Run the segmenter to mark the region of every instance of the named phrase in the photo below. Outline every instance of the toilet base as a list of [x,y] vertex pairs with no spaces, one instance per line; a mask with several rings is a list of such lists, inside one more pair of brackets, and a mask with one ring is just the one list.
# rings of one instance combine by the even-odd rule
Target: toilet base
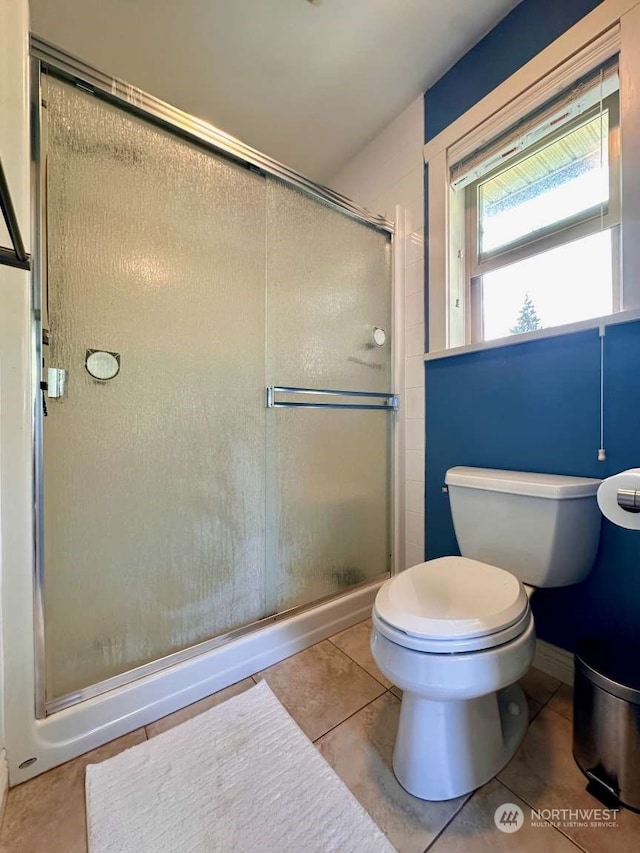
[[411,794],[421,799],[435,801],[451,799],[470,792],[487,782],[507,764],[522,742],[528,726],[528,706],[522,689],[515,683],[497,692],[473,699],[446,701],[433,701],[408,692],[403,693],[398,731],[393,756],[393,770],[400,784]]

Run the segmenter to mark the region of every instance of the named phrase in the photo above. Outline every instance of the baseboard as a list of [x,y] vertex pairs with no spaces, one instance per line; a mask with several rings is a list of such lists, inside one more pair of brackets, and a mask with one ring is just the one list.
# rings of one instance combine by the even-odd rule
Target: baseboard
[[0,752],[0,827],[1,827],[4,816],[8,793],[8,763],[6,757],[6,753],[3,748]]
[[574,682],[574,657],[573,653],[544,641],[539,639],[536,642],[536,651],[533,666],[549,675],[553,676],[568,685],[572,686]]

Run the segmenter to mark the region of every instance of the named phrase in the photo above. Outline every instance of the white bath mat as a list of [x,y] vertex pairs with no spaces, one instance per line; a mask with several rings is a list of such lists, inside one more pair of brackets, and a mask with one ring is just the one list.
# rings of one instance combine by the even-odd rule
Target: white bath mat
[[257,686],[194,718],[100,764],[87,766],[86,795],[89,853],[317,853],[389,853],[395,849],[274,696],[264,681]]

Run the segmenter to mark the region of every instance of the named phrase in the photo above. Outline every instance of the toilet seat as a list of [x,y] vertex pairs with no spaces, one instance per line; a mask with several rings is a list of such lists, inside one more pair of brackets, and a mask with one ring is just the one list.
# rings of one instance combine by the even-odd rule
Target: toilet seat
[[525,631],[532,618],[525,589],[516,577],[505,570],[463,557],[444,557],[420,564],[404,571],[384,584],[377,595],[373,614],[375,627],[391,641],[408,648],[435,653],[452,653],[485,649],[508,642]]
[[385,622],[377,613],[375,609],[372,614],[372,620],[375,630],[395,644],[405,648],[425,653],[450,655],[468,652],[485,651],[509,642],[519,637],[527,630],[533,619],[531,611],[528,606],[520,619],[507,628],[486,635],[469,638],[437,640],[413,636]]

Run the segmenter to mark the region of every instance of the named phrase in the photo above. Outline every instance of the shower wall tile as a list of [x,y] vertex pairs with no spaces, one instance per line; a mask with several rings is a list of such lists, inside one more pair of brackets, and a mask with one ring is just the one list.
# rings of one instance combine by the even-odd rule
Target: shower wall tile
[[415,482],[424,483],[425,479],[424,461],[425,457],[424,450],[406,450],[405,455],[405,466],[406,480]]
[[405,552],[405,567],[408,568],[419,564],[423,562],[425,558],[424,555],[424,546],[420,546],[409,542],[407,542]]
[[420,546],[424,546],[424,512],[418,513],[407,511],[406,530],[407,541]]
[[415,356],[406,359],[405,368],[405,383],[407,388],[421,387],[424,381],[424,362],[422,356]]
[[407,206],[405,220],[405,225],[408,233],[412,233],[424,227],[424,209],[423,198],[419,197],[413,201]]
[[406,324],[408,327],[416,324],[420,324],[424,322],[424,303],[423,292],[418,291],[406,296],[405,306],[406,308]]
[[422,355],[424,351],[424,323],[419,323],[406,328],[405,347],[405,356],[408,358]]
[[[416,195],[415,188],[422,180],[422,164],[414,162],[410,172],[406,174],[397,181],[392,188],[396,203],[408,208],[416,201]],[[422,152],[418,151],[420,158],[422,158]],[[408,229],[405,233],[411,233]]]
[[424,386],[415,388],[407,388],[405,395],[406,418],[424,418],[425,410],[425,395]]
[[423,297],[424,285],[424,265],[422,260],[406,265],[405,273],[405,292],[407,296],[418,293]]
[[[421,112],[422,106],[419,98],[370,143],[337,175],[328,184],[350,198],[369,207],[373,201],[391,197],[391,204],[404,204],[415,198],[416,179],[421,180],[422,166]],[[378,206],[375,212],[383,212]],[[403,180],[411,174],[410,180]]]
[[424,209],[422,152],[424,119],[423,98],[415,100],[328,182],[329,186],[371,210],[396,221],[395,251],[400,259],[400,275],[396,280],[398,295],[404,303],[404,328],[395,332],[404,334],[404,386],[401,390],[401,418],[405,420],[403,426],[405,471],[404,502],[404,560],[399,553],[399,562],[409,567],[424,560],[424,424],[425,410],[424,377]]
[[425,423],[424,419],[407,419],[405,422],[405,438],[407,450],[422,450],[424,447]]
[[422,483],[408,480],[406,484],[406,508],[407,512],[424,512],[424,484]]
[[421,228],[408,235],[406,242],[405,255],[406,263],[407,265],[421,261],[424,259],[424,232],[423,228]]
[[380,172],[384,179],[383,187],[379,194],[387,199],[392,200],[397,204],[406,204],[414,195],[413,187],[415,182],[414,172],[419,165],[413,151],[409,148],[404,148],[396,155],[382,165]]

